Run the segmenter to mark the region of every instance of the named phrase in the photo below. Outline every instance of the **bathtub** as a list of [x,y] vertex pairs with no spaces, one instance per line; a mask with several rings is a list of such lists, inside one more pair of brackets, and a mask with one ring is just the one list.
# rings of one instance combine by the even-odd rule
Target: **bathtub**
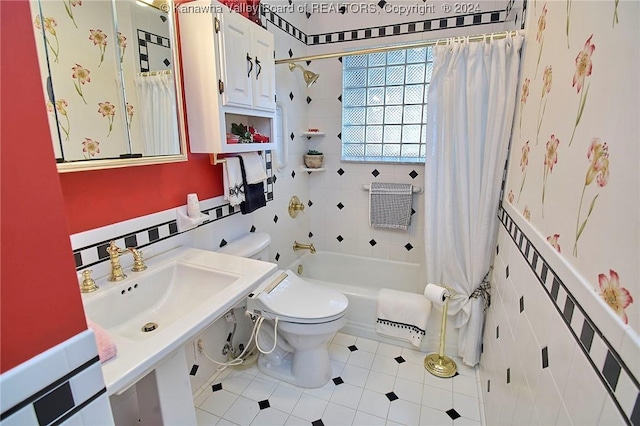
[[[380,335],[375,330],[377,315],[377,297],[379,289],[384,288],[416,293],[422,293],[425,286],[420,264],[364,257],[330,252],[319,251],[314,254],[306,253],[290,265],[288,268],[310,282],[335,289],[346,295],[349,301],[347,315],[347,323],[341,332],[385,343],[417,349],[408,342]],[[438,350],[441,316],[440,309],[432,309],[429,319],[425,338],[420,349],[424,352],[433,352]],[[446,338],[447,342],[447,351],[451,351],[449,345],[456,341],[455,330],[448,330]]]

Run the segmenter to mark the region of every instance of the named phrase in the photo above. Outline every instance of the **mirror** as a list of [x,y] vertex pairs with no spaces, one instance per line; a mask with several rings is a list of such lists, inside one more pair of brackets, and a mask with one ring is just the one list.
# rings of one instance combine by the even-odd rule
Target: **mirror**
[[172,1],[144,0],[34,0],[31,4],[38,53],[54,150],[60,172],[182,161],[187,160],[180,72],[177,49],[174,7]]

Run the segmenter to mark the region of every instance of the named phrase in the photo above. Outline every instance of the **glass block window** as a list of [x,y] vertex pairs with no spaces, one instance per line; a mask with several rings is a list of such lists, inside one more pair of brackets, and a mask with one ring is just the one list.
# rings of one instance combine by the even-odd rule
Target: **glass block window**
[[427,94],[433,68],[433,57],[431,47],[419,47],[387,52],[343,57],[342,129],[342,160],[362,162],[388,162],[413,163],[424,162],[425,154]]

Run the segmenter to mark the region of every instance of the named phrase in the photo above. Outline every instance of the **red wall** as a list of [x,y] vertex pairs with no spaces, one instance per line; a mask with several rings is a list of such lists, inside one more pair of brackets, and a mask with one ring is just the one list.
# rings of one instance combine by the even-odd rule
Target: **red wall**
[[189,154],[189,162],[132,167],[93,171],[67,173],[59,174],[63,193],[69,230],[72,234],[186,204],[186,194],[195,192],[202,201],[222,194],[222,184],[221,167],[215,167],[210,164],[209,156],[201,154]]
[[61,189],[55,164],[35,48],[29,5],[28,1],[0,1],[0,61],[2,65],[0,77],[1,163],[0,233],[1,237],[0,259],[1,263],[0,326],[0,373],[5,372],[86,329],[86,326],[69,238]]

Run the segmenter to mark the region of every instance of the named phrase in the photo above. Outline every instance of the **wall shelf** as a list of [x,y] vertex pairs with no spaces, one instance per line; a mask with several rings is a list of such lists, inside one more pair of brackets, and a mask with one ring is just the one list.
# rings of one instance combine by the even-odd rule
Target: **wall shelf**
[[325,167],[315,168],[310,168],[303,166],[301,166],[301,168],[302,170],[310,173],[313,172],[325,171],[326,169]]
[[325,136],[325,132],[315,132],[303,131],[299,134],[302,136],[304,136],[308,138],[309,139],[316,136]]

